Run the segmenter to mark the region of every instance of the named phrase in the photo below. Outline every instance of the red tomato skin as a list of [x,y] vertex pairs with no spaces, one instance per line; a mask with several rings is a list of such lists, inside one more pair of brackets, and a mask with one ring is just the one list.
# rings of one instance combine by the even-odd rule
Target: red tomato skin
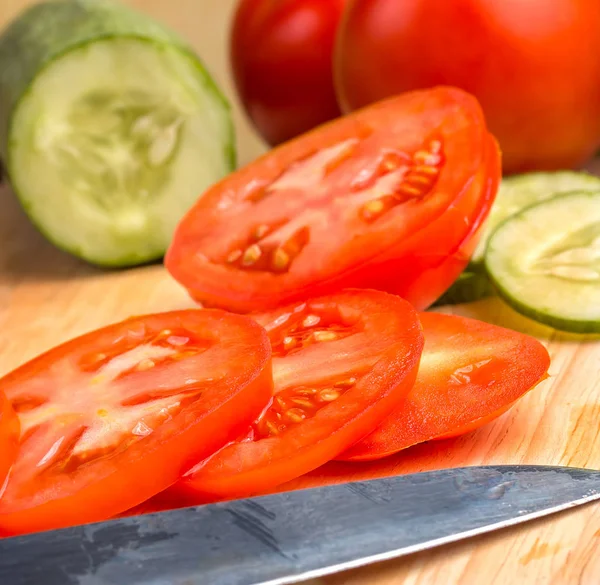
[[[543,344],[531,336],[465,317],[428,312],[419,314],[426,339],[417,380],[403,408],[393,413],[372,433],[337,458],[344,461],[368,461],[382,458],[422,442],[459,436],[485,425],[503,414],[521,397],[548,377],[550,356]],[[461,372],[466,366],[472,366],[465,377]]]
[[[197,452],[210,455],[238,436],[263,409],[272,396],[271,348],[266,332],[250,319],[216,310],[183,310],[132,318],[80,336],[51,349],[19,367],[0,379],[0,385],[10,397],[10,387],[29,377],[34,377],[48,370],[57,357],[74,352],[95,352],[94,341],[99,335],[104,341],[111,336],[119,340],[128,328],[138,328],[142,324],[159,332],[163,327],[182,322],[207,321],[211,338],[216,336],[222,322],[229,322],[238,335],[231,347],[246,347],[245,359],[249,366],[236,368],[228,378],[217,381],[221,393],[208,391],[199,405],[180,412],[146,438],[106,459],[89,463],[68,476],[52,482],[26,478],[13,488],[12,482],[18,480],[18,457],[0,502],[0,537],[55,529],[105,520],[146,500],[176,482],[198,459]],[[242,385],[236,386],[235,380],[243,380]]]
[[346,0],[241,0],[235,13],[230,39],[230,57],[235,85],[245,111],[262,137],[271,145],[277,145],[340,115],[333,84],[332,58],[335,35]]
[[10,404],[4,393],[0,392],[0,491],[9,472],[11,467],[15,460],[18,452],[20,429],[19,419]]
[[338,31],[334,71],[337,93],[343,111],[352,110],[397,93],[444,84],[457,86],[475,95],[483,107],[490,130],[500,142],[505,173],[578,167],[591,157],[600,143],[600,4],[594,0],[453,0],[352,0]]

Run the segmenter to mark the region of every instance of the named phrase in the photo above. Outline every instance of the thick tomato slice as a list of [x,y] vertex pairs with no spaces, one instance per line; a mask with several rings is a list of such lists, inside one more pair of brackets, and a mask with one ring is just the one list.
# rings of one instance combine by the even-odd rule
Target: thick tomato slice
[[375,291],[346,291],[279,309],[256,318],[269,332],[273,350],[273,374],[276,397],[244,436],[193,468],[170,492],[197,501],[200,496],[238,497],[259,493],[307,472],[325,463],[368,434],[388,414],[402,403],[414,383],[423,342],[418,316],[410,304],[398,297]]
[[21,428],[20,450],[0,502],[0,534],[10,535],[102,520],[134,506],[171,485],[200,458],[206,457],[240,434],[267,405],[272,395],[271,348],[266,332],[249,318],[216,310],[189,310],[137,317],[79,337],[53,349],[5,376],[0,384],[19,416]]
[[545,347],[534,337],[469,318],[431,312],[419,314],[425,337],[425,343],[416,383],[403,407],[390,415],[367,437],[339,456],[337,460],[356,461],[378,459],[425,441],[453,437],[473,430],[500,416],[524,394],[545,378],[550,364],[550,357]]
[[16,458],[19,444],[20,426],[18,418],[10,403],[4,393],[0,390],[0,498],[2,493],[4,484],[10,469]]
[[[270,309],[282,304],[351,287],[381,288],[369,284],[386,280],[381,273],[389,274],[390,262],[419,252],[406,243],[446,212],[474,183],[481,188],[488,184],[484,175],[494,166],[489,164],[490,138],[477,100],[459,90],[442,87],[398,96],[332,122],[278,148],[209,189],[181,221],[164,261],[169,271],[199,302],[243,312]],[[453,214],[454,222],[446,232],[437,234],[436,248],[449,254],[456,244],[455,233],[472,213]],[[402,271],[394,270],[395,281],[402,281]],[[477,201],[479,193],[474,192],[472,201]]]

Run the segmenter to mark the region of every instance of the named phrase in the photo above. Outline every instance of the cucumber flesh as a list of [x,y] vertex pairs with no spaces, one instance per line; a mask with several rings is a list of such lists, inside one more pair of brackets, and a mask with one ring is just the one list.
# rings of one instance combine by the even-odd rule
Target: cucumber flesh
[[486,269],[499,294],[516,310],[540,322],[561,330],[583,333],[600,333],[600,190],[595,192],[578,192],[563,194],[533,205],[504,221],[493,233],[488,244],[485,257]]
[[600,177],[584,172],[566,171],[559,171],[555,172],[533,172],[508,177],[503,179],[497,195],[483,230],[480,241],[471,259],[470,264],[467,270],[472,270],[482,265],[488,240],[497,226],[509,217],[537,202],[545,200],[559,194],[575,191],[595,191],[600,190]]
[[[107,266],[132,266],[162,257],[178,222],[205,189],[232,170],[234,163],[233,131],[229,107],[193,53],[144,16],[104,0],[63,0],[42,5],[44,11],[27,13],[0,38],[0,93],[13,89],[13,107],[8,111],[7,136],[1,149],[11,184],[30,218],[47,237],[59,247],[95,264]],[[15,75],[2,74],[3,63],[10,58],[19,62],[17,48],[36,26],[41,37],[46,28],[63,36],[52,41],[51,58],[42,57],[44,47],[33,50],[35,59],[27,58],[27,46],[21,66],[35,69],[26,87]],[[27,89],[14,94],[19,84]],[[41,17],[51,20],[47,26]]]

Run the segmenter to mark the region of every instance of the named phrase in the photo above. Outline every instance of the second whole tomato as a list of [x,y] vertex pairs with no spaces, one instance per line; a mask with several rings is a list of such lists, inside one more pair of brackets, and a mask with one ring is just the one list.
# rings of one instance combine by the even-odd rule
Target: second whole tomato
[[591,0],[351,0],[338,32],[334,70],[337,93],[343,110],[349,111],[398,93],[442,84],[457,86],[475,95],[482,105],[490,130],[500,142],[505,173],[579,166],[591,157],[600,142],[600,2]]
[[332,57],[335,34],[347,0],[241,0],[237,6],[230,38],[230,56],[235,85],[244,109],[263,138],[272,146],[288,140],[340,115],[332,81]]

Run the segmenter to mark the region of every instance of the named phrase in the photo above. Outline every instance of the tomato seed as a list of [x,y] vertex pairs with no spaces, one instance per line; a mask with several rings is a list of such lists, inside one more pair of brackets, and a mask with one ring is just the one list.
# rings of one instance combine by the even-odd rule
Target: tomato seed
[[233,251],[227,256],[227,262],[230,263],[234,263],[238,261],[242,255],[242,251],[238,249]]
[[347,389],[355,385],[357,380],[355,377],[353,377],[337,382],[334,385],[335,388]]
[[430,153],[428,151],[424,150],[418,150],[413,156],[414,161],[421,164],[425,164],[425,161],[430,157]]
[[295,397],[290,400],[292,403],[306,408],[313,408],[313,404],[309,399],[302,397]]
[[442,162],[442,156],[438,154],[429,154],[423,161],[425,165],[429,166],[434,167],[438,165]]
[[283,347],[285,351],[289,351],[297,346],[298,342],[296,338],[291,336],[285,336],[283,340]]
[[376,199],[367,202],[363,205],[362,212],[363,218],[367,220],[372,220],[380,216],[384,212],[385,208],[384,202],[380,199]]
[[171,345],[178,346],[182,346],[188,343],[191,340],[187,337],[181,336],[169,336],[166,341]]
[[331,389],[324,389],[319,393],[319,397],[322,401],[329,402],[335,401],[339,398],[341,394],[339,390]]
[[409,173],[405,180],[409,184],[418,188],[421,187],[430,187],[432,183],[432,179],[430,176],[426,176],[420,175],[416,173]]
[[278,426],[268,420],[265,425],[267,429],[268,434],[273,435],[277,435],[279,432]]
[[270,228],[267,224],[260,224],[260,225],[256,227],[253,233],[253,235],[254,239],[259,240],[265,237],[268,233]]
[[420,197],[424,195],[424,193],[422,189],[405,184],[402,184],[399,189],[399,193],[408,195],[412,197]]
[[427,175],[432,177],[439,174],[439,170],[436,166],[420,165],[416,165],[412,170],[412,172],[418,174],[423,175]]
[[316,331],[312,333],[312,337],[315,342],[323,342],[337,340],[338,336],[335,332],[331,331],[322,330]]
[[299,423],[306,418],[306,413],[302,409],[298,408],[292,408],[285,413],[288,420],[295,423]]
[[246,266],[250,266],[255,264],[259,260],[262,255],[262,250],[258,244],[253,244],[247,248],[243,254],[242,259],[242,265]]
[[317,392],[318,391],[314,388],[300,388],[302,389],[297,389],[296,388],[295,393],[300,396],[314,396]]
[[137,364],[137,365],[135,369],[138,371],[143,371],[148,370],[152,368],[156,365],[154,361],[151,359],[147,358],[142,360]]
[[441,141],[437,140],[432,140],[429,147],[431,153],[440,153],[442,148],[442,144]]
[[320,317],[316,315],[309,315],[303,320],[302,325],[303,327],[308,328],[312,327],[316,325],[320,322]]
[[284,271],[288,268],[291,262],[290,256],[283,248],[279,247],[273,251],[271,265],[274,270],[279,272]]

